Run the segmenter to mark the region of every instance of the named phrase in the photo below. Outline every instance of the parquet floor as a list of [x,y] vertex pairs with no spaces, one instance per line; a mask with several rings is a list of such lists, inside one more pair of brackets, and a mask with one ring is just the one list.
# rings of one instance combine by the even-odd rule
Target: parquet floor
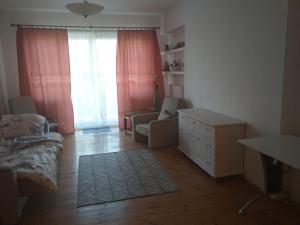
[[140,198],[99,205],[77,208],[76,203],[78,157],[82,155],[138,149],[147,148],[142,144],[137,144],[129,137],[117,132],[118,133],[110,133],[79,135],[73,135],[66,137],[64,145],[65,149],[60,161],[59,172],[59,182],[60,190],[53,193],[49,192],[37,193],[34,198],[29,199],[20,222],[23,225],[69,225],[73,224],[86,225],[104,224],[109,225],[141,225],[145,224],[150,225],[300,225],[300,207],[269,199],[263,199],[250,209],[248,215],[242,216],[237,213],[239,206],[259,191],[239,176],[215,180],[194,164],[174,147],[166,148],[152,151],[155,156],[167,170],[170,176],[174,178],[182,191],[179,192]]

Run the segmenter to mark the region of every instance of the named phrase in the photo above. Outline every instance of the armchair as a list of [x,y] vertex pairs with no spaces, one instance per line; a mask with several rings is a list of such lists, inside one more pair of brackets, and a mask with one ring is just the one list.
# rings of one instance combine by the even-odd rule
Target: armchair
[[179,98],[165,97],[162,107],[161,112],[157,112],[140,114],[135,115],[132,119],[133,137],[137,142],[148,142],[149,148],[158,148],[170,145],[174,145],[178,143],[178,119],[176,116],[176,111],[178,107],[179,103]]

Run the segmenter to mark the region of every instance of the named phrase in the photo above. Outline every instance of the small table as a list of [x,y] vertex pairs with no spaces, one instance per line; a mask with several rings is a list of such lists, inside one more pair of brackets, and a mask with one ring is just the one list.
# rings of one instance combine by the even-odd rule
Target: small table
[[[282,163],[288,165],[297,169],[300,169],[300,138],[295,136],[289,135],[279,135],[277,136],[269,136],[239,140],[238,142],[250,148],[259,152],[261,156],[263,164],[265,184],[265,192],[259,194],[255,196],[240,208],[239,213],[242,214],[247,214],[247,208],[253,204],[254,202],[262,197],[284,192],[281,188],[282,172]],[[287,195],[289,194],[285,192]]]
[[124,127],[125,134],[130,135],[132,134],[132,130],[127,127],[127,123],[129,119],[130,120],[132,116],[139,114],[145,113],[145,111],[135,111],[131,112],[128,112],[123,115]]

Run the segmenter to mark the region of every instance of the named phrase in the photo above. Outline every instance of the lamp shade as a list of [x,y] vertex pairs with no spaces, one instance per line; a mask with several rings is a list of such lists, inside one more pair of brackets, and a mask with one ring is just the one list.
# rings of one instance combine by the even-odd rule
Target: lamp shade
[[87,1],[82,1],[84,2],[80,2],[70,3],[66,4],[66,8],[73,13],[86,17],[92,15],[100,13],[104,8],[102,5],[98,4],[90,3]]

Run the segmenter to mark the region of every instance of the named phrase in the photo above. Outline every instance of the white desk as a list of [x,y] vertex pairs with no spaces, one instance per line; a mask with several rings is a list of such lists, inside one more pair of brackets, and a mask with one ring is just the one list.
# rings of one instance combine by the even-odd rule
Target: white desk
[[300,169],[300,137],[293,136],[289,135],[279,135],[277,136],[268,136],[255,138],[245,139],[239,140],[238,142],[244,145],[265,155],[267,155],[290,166],[295,168]]
[[270,195],[270,194],[283,192],[281,188],[282,172],[282,163],[298,169],[300,169],[300,138],[295,136],[287,135],[280,135],[276,136],[269,136],[239,140],[238,142],[244,145],[249,148],[254,150],[260,153],[262,160],[264,172],[265,184],[265,193],[258,194],[247,202],[239,211],[240,214],[246,214],[248,207],[261,197]]

